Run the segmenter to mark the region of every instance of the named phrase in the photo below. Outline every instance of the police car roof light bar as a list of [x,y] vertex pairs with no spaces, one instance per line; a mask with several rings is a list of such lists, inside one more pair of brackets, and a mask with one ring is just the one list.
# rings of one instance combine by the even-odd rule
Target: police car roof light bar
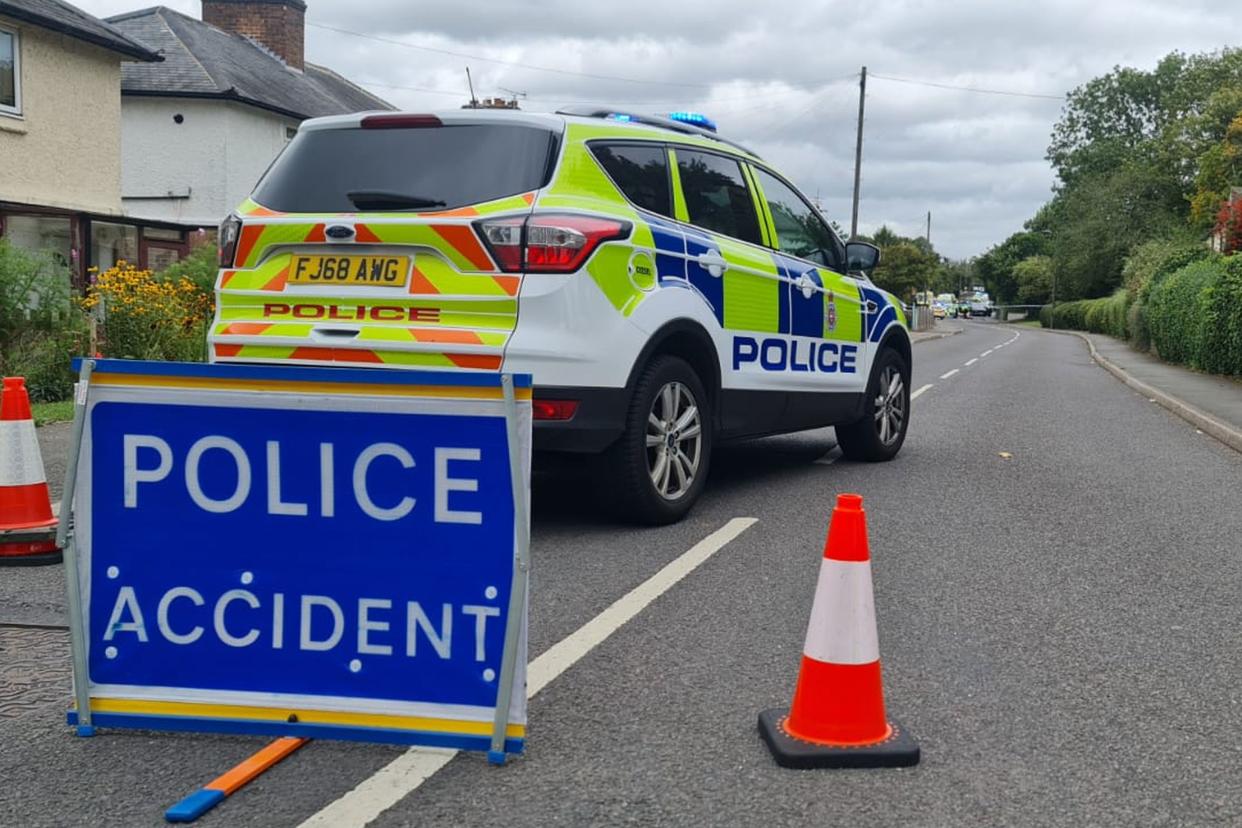
[[[628,122],[657,127],[683,134],[695,135],[718,141],[748,154],[756,158],[760,157],[756,152],[738,143],[719,136],[714,130],[715,124],[703,116],[698,116],[712,124],[713,129],[708,129],[697,124],[662,116],[633,113],[618,109],[605,109],[593,106],[570,106],[557,110],[556,114],[578,117],[599,118]],[[689,116],[694,113],[675,113]]]

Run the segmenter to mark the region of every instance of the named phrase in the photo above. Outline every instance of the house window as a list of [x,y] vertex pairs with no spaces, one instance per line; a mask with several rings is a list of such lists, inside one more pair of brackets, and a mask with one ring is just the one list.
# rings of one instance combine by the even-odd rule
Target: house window
[[52,254],[57,262],[66,266],[75,260],[73,254],[73,231],[71,219],[67,216],[6,214],[4,218],[4,236],[13,246],[30,251],[46,251]]
[[93,221],[91,225],[91,265],[105,271],[122,260],[137,266],[139,255],[138,227],[107,222]]
[[0,28],[0,113],[20,115],[21,110],[19,36],[16,32]]

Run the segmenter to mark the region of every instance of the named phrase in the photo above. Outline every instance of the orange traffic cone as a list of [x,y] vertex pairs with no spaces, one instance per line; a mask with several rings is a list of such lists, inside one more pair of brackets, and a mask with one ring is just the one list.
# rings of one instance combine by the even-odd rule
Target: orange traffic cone
[[24,379],[19,377],[6,377],[3,381],[3,392],[0,396],[0,565],[34,565],[60,562],[62,556],[55,543],[57,520],[52,513],[49,493]]
[[766,710],[759,715],[759,730],[778,764],[785,767],[897,767],[918,764],[920,748],[901,726],[885,715],[865,515],[859,494],[840,494],[832,516],[802,656],[800,672],[791,708]]

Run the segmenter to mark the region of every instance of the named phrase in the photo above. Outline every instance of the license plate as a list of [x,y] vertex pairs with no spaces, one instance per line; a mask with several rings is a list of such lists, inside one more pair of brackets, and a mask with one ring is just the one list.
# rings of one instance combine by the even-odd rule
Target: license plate
[[411,259],[406,256],[341,255],[294,255],[287,282],[297,284],[366,285],[374,286],[405,286],[411,267]]

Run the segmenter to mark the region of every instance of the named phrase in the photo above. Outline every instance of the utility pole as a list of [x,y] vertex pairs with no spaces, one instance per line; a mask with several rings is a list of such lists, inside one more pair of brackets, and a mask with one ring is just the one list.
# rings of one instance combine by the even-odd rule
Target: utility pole
[[861,69],[855,162],[851,231],[851,239],[856,238],[858,234],[858,217],[860,190],[861,160],[863,137],[864,112],[867,69],[864,65]]

